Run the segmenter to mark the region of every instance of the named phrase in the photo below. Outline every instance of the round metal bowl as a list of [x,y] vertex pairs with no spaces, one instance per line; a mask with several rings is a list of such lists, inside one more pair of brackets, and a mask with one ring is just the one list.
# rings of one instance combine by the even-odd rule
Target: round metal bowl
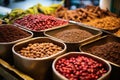
[[[100,37],[102,33],[100,30],[93,28],[89,28],[91,27],[76,24],[71,24],[67,25],[64,27],[60,27],[62,28],[47,31],[44,32],[44,35],[53,39],[55,39],[63,42],[66,43],[67,47],[67,51],[69,52],[74,51],[79,51],[79,46],[86,43],[87,42],[91,41]],[[93,36],[91,36],[85,39],[81,40],[77,42],[68,42],[56,37],[55,34],[59,33],[60,32],[68,30],[71,30],[74,29],[84,30],[91,33]]]
[[[66,45],[62,42],[56,41],[51,39],[47,37],[37,37],[35,38],[34,38],[18,43],[14,45],[12,49],[13,53],[14,61],[16,68],[20,69],[22,71],[27,74],[28,74],[36,80],[47,80],[44,78],[49,78],[47,77],[45,76],[49,76],[51,72],[49,70],[51,69],[52,72],[51,64],[52,66],[52,61],[57,57],[65,53],[66,49]],[[53,43],[61,47],[62,47],[62,51],[60,51],[57,53],[47,57],[39,58],[31,58],[25,57],[18,53],[16,52],[19,51],[22,47],[26,47],[29,43],[36,43],[36,42],[38,43],[49,42]]]
[[[20,39],[16,40],[17,41],[7,42],[0,42],[0,57],[6,60],[11,63],[13,63],[12,58],[12,46],[17,43],[21,41],[23,41],[29,39],[33,37],[33,33],[30,31],[26,30],[22,28],[18,28],[30,34],[30,36]],[[7,25],[7,26],[11,26],[16,27],[15,25],[9,24],[1,24],[0,27],[3,26],[3,27]],[[8,36],[9,36],[9,35],[8,34]]]
[[107,71],[104,75],[97,79],[98,80],[108,80],[111,72],[111,67],[109,63],[104,60],[89,54],[84,52],[70,52],[65,54],[61,56],[60,56],[54,60],[53,64],[52,65],[53,74],[54,80],[68,80],[68,79],[58,72],[55,68],[56,62],[60,59],[66,57],[75,56],[79,55],[83,55],[87,57],[91,58],[101,63],[106,67]]

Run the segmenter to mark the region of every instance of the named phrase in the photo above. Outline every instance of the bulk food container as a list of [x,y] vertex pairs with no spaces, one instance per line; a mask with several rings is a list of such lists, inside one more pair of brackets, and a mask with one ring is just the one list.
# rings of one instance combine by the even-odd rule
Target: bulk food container
[[[52,72],[51,68],[52,70],[51,65],[53,60],[57,57],[65,53],[66,49],[66,45],[62,42],[61,42],[54,40],[50,39],[47,37],[38,37],[34,38],[18,43],[14,45],[12,49],[14,57],[14,63],[16,67],[17,68],[23,72],[30,75],[32,77],[36,80],[50,80],[51,76],[51,70]],[[52,43],[62,48],[62,50],[57,52],[56,53],[46,57],[40,57],[36,58],[38,57],[34,58],[28,57],[21,55],[18,51],[22,50],[24,47],[24,50],[27,45],[28,47],[28,44],[34,44],[37,43]],[[40,47],[36,49],[36,50],[38,49],[38,51]],[[42,49],[42,51],[45,51],[45,50]],[[43,52],[40,53],[42,55]],[[30,50],[34,49],[32,48],[33,49],[28,49]],[[33,53],[35,54],[38,52]],[[42,45],[41,47],[43,47]],[[46,49],[48,49],[47,47]],[[33,54],[32,56],[34,56]]]
[[[44,32],[45,36],[47,36],[53,39],[61,41],[65,43],[66,43],[67,47],[67,51],[78,51],[79,49],[79,47],[80,45],[95,39],[101,36],[102,32],[100,30],[93,28],[88,27],[86,26],[82,26],[75,24],[68,24],[70,25],[66,25],[66,26],[61,28],[48,31],[46,31]],[[83,39],[81,38],[81,40],[78,40],[80,37],[84,37],[85,35],[85,38]],[[55,35],[58,34],[58,35],[61,34],[59,38]],[[86,35],[86,34],[90,34],[91,36]],[[74,30],[74,32],[72,34],[72,30]],[[77,41],[72,42],[74,41],[71,40],[77,40]],[[80,30],[80,32],[81,33],[78,32],[76,32]],[[63,39],[60,38],[61,36],[62,38]],[[78,35],[77,33],[78,33],[79,33]],[[67,41],[66,39],[67,37]],[[75,30],[78,30],[76,31]],[[85,32],[87,33],[84,33]],[[70,40],[72,41],[69,41]]]
[[[91,59],[97,62],[97,63],[95,64],[99,63],[103,65],[101,66],[106,70],[106,74],[105,72],[102,76],[97,77],[95,80],[109,80],[110,75],[111,71],[111,67],[109,63],[108,62],[104,60],[99,58],[100,57],[96,57],[90,54],[83,52],[71,52],[67,53],[63,55],[62,55],[55,59],[52,65],[53,74],[54,80],[68,80],[73,76],[75,76],[71,79],[75,78],[73,79],[78,80],[78,78],[81,80],[86,80],[90,73],[91,75],[91,72],[89,72],[88,75],[85,73],[84,69],[85,67],[86,65],[89,66],[87,69],[86,68],[86,72],[89,68],[91,66],[95,65],[94,63],[92,64],[90,63],[92,62],[89,62],[92,60]],[[78,69],[77,68],[76,66],[79,66],[79,69],[81,66],[81,69],[77,71],[76,72],[74,71]],[[67,71],[69,69],[71,71],[70,74],[69,76],[69,71]],[[61,65],[58,65],[58,63],[60,63],[61,61]],[[85,63],[84,61],[86,61],[89,60],[89,61]],[[98,70],[96,67],[97,71],[99,71],[100,67]],[[66,63],[67,64],[66,66],[68,67],[65,67],[65,65]],[[93,73],[95,70],[96,69],[93,69]],[[65,73],[61,73],[61,72],[65,72]],[[82,69],[83,64],[84,66]],[[96,71],[95,76],[97,73]],[[82,61],[82,62],[79,61],[83,60]],[[60,68],[57,67],[61,66],[60,67]],[[83,58],[84,55],[84,60]],[[83,71],[80,70],[82,70],[83,68]],[[75,59],[75,63],[74,61]],[[91,64],[90,66],[89,63],[90,64]],[[70,66],[68,65],[72,65]],[[74,62],[71,62],[72,61]],[[73,68],[72,66],[73,65]],[[66,69],[66,72],[65,71]]]
[[[1,28],[3,27],[5,29],[7,25],[8,27],[12,27],[14,29],[14,28],[20,31],[22,31],[23,32],[24,31],[26,34],[29,34],[29,36],[19,39],[13,41],[9,41],[9,40],[6,43],[5,41],[0,42],[0,57],[8,61],[9,62],[12,63],[12,60],[13,58],[12,58],[12,47],[14,44],[24,40],[23,41],[29,39],[33,37],[33,33],[31,31],[26,30],[22,28],[18,28],[15,25],[12,25],[12,24],[2,24],[2,25],[0,25]],[[3,37],[4,39],[1,39],[1,40],[4,40],[5,39],[5,37],[3,37],[7,32],[3,32],[1,31],[0,33],[1,33],[1,37]],[[8,37],[12,39],[13,35],[10,34],[6,35]],[[16,33],[13,33],[14,31],[10,31],[10,30],[8,30],[9,33],[17,34]],[[19,36],[21,36],[21,34]],[[7,30],[6,31],[7,31]],[[1,32],[2,32],[2,33]],[[23,35],[22,36],[23,36]]]

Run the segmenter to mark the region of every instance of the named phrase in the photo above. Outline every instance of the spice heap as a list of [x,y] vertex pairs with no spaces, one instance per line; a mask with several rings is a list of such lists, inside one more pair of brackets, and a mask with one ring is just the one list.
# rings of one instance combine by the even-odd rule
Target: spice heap
[[113,30],[119,28],[120,28],[120,18],[114,17],[104,17],[106,18],[96,19],[95,20],[85,23],[85,24],[98,28],[108,30]]
[[42,15],[44,14],[39,14],[37,15],[28,15],[20,19],[15,20],[15,23],[17,23],[21,25],[22,25],[22,26],[34,31],[39,31],[47,29],[54,27],[61,26],[69,23],[66,21],[61,20],[56,18],[52,16]]
[[108,16],[112,16],[116,17],[116,15],[107,10],[103,10],[99,8],[101,7],[95,6],[87,6],[84,8],[79,8],[75,10],[68,10],[68,9],[63,7],[59,7],[53,15],[52,13],[53,16],[68,20],[71,20],[79,22],[87,22],[91,21],[95,19],[102,18]]
[[116,36],[120,37],[120,29],[118,29],[118,31],[114,33]]
[[120,43],[116,42],[109,42],[107,43],[106,43],[102,45],[98,46],[94,46],[88,49],[87,52],[91,53],[98,56],[110,61],[115,63],[119,65],[120,65]]
[[86,31],[87,30],[74,29],[69,29],[71,30],[67,30],[61,31],[59,32],[54,35],[55,37],[62,40],[66,42],[78,42],[92,36],[92,34],[91,33]]
[[31,58],[39,58],[48,57],[59,52],[60,51],[62,51],[62,48],[52,43],[36,43],[32,44],[28,44],[28,46],[23,48],[19,51],[17,52],[23,56]]
[[25,38],[31,35],[29,33],[22,30],[17,27],[8,25],[3,25],[5,26],[0,26],[0,42],[10,42],[15,41],[20,39]]
[[107,72],[107,71],[102,63],[98,63],[100,62],[94,60],[94,59],[84,56],[80,55],[76,56],[74,56],[62,58],[57,61],[55,65],[55,69],[64,76],[70,80],[96,80]]

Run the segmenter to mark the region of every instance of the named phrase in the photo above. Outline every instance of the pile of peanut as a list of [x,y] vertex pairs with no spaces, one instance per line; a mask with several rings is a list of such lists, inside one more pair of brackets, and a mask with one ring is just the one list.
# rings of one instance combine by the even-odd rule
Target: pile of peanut
[[88,22],[95,19],[102,18],[108,16],[112,16],[116,17],[116,15],[107,10],[100,9],[100,7],[96,6],[87,6],[84,8],[80,8],[73,10],[68,10],[68,9],[63,7],[59,7],[53,15],[54,16],[60,18],[62,18],[68,20],[72,20],[78,22]]
[[62,50],[62,48],[52,43],[35,43],[31,44],[28,44],[28,46],[23,48],[19,51],[17,52],[23,56],[31,58],[41,58],[50,56],[57,53]]

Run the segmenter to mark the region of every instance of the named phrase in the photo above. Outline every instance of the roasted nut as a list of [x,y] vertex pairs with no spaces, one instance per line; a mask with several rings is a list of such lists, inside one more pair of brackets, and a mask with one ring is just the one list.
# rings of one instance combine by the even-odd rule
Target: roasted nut
[[34,58],[38,58],[47,57],[57,53],[58,52],[62,50],[62,48],[52,43],[35,43],[33,44],[27,44],[29,45],[25,48],[23,48],[19,51],[18,52],[18,53],[26,57]]

